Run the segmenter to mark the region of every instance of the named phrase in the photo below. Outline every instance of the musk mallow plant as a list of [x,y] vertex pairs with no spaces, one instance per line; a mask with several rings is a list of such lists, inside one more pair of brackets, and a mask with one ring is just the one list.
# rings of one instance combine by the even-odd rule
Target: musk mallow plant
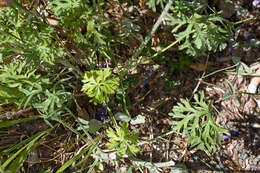
[[137,146],[138,138],[139,134],[133,131],[130,131],[129,128],[129,124],[126,122],[124,122],[120,125],[122,126],[116,126],[114,131],[111,127],[106,130],[106,135],[107,133],[108,140],[106,144],[109,149],[111,149],[116,150],[116,154],[121,157],[125,155],[131,156],[135,156],[140,150]]
[[103,69],[105,70],[93,70],[85,72],[85,73],[82,80],[83,84],[81,91],[82,91],[88,95],[91,99],[90,102],[92,102],[96,105],[98,104],[107,103],[109,100],[109,95],[115,93],[119,85],[119,78],[113,75],[111,69],[107,68]]
[[197,93],[194,96],[194,102],[191,102],[187,99],[181,99],[180,103],[173,107],[172,111],[168,114],[173,118],[172,125],[172,130],[181,135],[187,138],[191,148],[196,147],[201,150],[205,150],[211,152],[215,152],[218,146],[220,146],[221,142],[223,138],[221,134],[229,135],[229,131],[221,127],[215,123],[213,118],[214,112],[212,105],[208,104],[204,101],[204,92],[201,92],[199,97]]
[[[189,55],[195,57],[199,56],[204,55],[209,51],[213,52],[220,51],[224,50],[227,45],[226,41],[230,39],[231,31],[233,27],[232,24],[222,17],[221,18],[221,13],[217,12],[210,8],[206,1],[205,2],[199,1],[175,0],[172,4],[165,18],[168,24],[166,24],[172,27],[171,31],[179,45],[179,50],[184,51]],[[168,0],[148,0],[147,5],[155,11],[158,4],[163,8]]]

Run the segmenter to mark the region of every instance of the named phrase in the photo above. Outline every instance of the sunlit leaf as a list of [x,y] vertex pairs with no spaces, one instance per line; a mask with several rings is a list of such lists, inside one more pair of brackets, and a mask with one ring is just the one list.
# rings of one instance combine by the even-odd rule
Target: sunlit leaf
[[129,122],[131,119],[131,117],[124,113],[119,112],[115,114],[115,119],[118,120],[126,122]]
[[138,115],[138,116],[130,121],[131,124],[134,125],[145,123],[145,117],[141,115]]

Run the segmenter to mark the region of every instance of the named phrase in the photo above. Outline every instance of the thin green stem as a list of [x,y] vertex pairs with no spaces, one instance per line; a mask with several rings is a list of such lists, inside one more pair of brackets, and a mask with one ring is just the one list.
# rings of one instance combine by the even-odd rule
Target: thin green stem
[[112,121],[116,128],[117,126],[118,128],[118,125],[112,112],[107,104],[105,102],[105,105],[108,111],[108,113]]
[[259,17],[251,17],[249,18],[235,22],[232,24],[237,25],[243,23],[248,22],[252,20],[255,20]]
[[152,139],[141,142],[138,143],[138,146],[145,144],[147,144],[162,138],[171,134],[176,133],[173,131],[169,131],[171,132],[168,132],[159,136],[156,137]]
[[218,70],[204,76],[199,79],[203,79],[215,74],[229,69],[236,67],[239,63],[238,63],[234,65],[229,67]]
[[[119,77],[120,79],[120,84],[122,92],[123,100],[123,108],[126,114],[127,112],[128,116],[129,114],[126,103],[126,98],[125,91],[123,87],[123,76],[122,76],[118,67],[118,64],[116,59],[115,58],[113,53],[111,53],[112,56],[111,57],[115,64],[116,69]],[[104,54],[109,58],[110,58],[106,53]]]
[[123,70],[122,75],[123,76],[125,76],[129,70],[132,66],[133,62],[137,59],[150,40],[151,38],[157,30],[160,25],[162,22],[163,18],[167,13],[169,9],[172,4],[172,0],[169,0],[163,11],[160,16],[157,20],[152,29],[149,35],[145,37],[145,39],[136,51],[132,56],[128,62],[129,63],[125,66],[125,70]]
[[[183,40],[186,36],[184,36],[182,37],[168,45],[168,46],[159,51],[151,56],[140,61],[141,62],[136,63],[136,67],[137,66],[144,63],[146,61],[152,60],[154,58],[163,53],[178,43]],[[194,33],[195,31],[194,29],[190,34]]]
[[169,49],[173,46],[177,44],[177,43],[181,41],[180,39],[178,40],[177,40],[172,43],[163,49],[159,51],[151,56],[147,58],[146,58],[138,63],[136,64],[138,65],[142,64],[144,61],[148,61],[163,53]]

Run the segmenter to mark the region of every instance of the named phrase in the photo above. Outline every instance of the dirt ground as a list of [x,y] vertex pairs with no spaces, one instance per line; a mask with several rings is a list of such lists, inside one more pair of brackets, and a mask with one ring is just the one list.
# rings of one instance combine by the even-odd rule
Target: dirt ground
[[[240,57],[242,62],[255,71],[259,70],[260,47],[251,47],[250,40],[255,39],[260,39],[260,19],[240,24],[241,30],[237,40],[241,46],[231,51],[227,49],[222,52],[212,53],[207,56],[194,59],[190,65],[186,65],[182,71],[175,70],[171,71],[170,61],[176,64],[180,63],[178,59],[179,55],[176,47],[166,53],[162,62],[158,63],[153,61],[140,65],[131,71],[127,78],[134,78],[134,82],[131,87],[127,91],[128,98],[130,103],[129,112],[132,118],[141,115],[145,117],[145,123],[138,125],[131,126],[131,129],[140,131],[140,141],[153,139],[171,130],[171,119],[168,115],[174,105],[182,98],[186,98],[191,99],[194,93],[203,90],[205,93],[207,102],[213,104],[218,111],[214,116],[216,123],[229,130],[232,136],[224,140],[221,147],[210,157],[202,151],[194,149],[187,150],[187,140],[179,135],[173,134],[167,136],[163,139],[159,139],[148,144],[141,145],[142,152],[137,157],[145,161],[154,162],[164,162],[173,161],[177,164],[184,164],[190,172],[211,172],[222,169],[228,172],[239,172],[245,171],[260,172],[260,89],[258,84],[258,94],[246,94],[248,87],[253,77],[249,76],[240,76],[230,72],[236,72],[236,67],[229,68],[234,65],[232,58],[233,56]],[[83,144],[74,142],[78,139],[69,129],[62,125],[58,125],[51,133],[45,141],[51,141],[35,149],[30,155],[27,160],[28,172],[32,173],[44,168],[52,167],[53,169],[58,168],[74,154],[75,150],[79,149]],[[48,127],[43,120],[35,120],[14,126],[9,129],[10,133],[6,136],[1,135],[0,145],[10,144],[34,134]],[[128,17],[139,16],[134,22],[141,27],[140,33],[148,33],[157,15],[151,16],[151,11],[140,2],[142,4],[137,3],[135,4],[137,11],[132,12],[128,4],[122,4],[123,8],[129,10]],[[93,105],[88,102],[87,96],[81,95],[76,96],[79,105],[82,109],[78,110],[72,106],[72,109],[76,115],[84,119],[91,119],[101,108]],[[139,45],[140,43],[136,40],[129,38],[129,47],[123,47],[118,53],[120,56],[118,61],[125,62]],[[221,99],[230,90],[226,80],[229,80],[233,85],[238,97],[225,100]],[[115,21],[121,21],[122,13],[119,8],[115,6],[110,12],[111,18]],[[153,40],[153,47],[168,34],[167,31],[159,30]],[[112,159],[110,162],[105,163],[105,172],[112,172],[115,168],[115,163]],[[109,104],[113,112],[117,112],[119,108],[115,96]],[[19,118],[27,117],[33,114],[38,114],[33,109],[19,116]],[[133,165],[134,163],[127,159],[123,159],[117,164],[122,165]],[[251,15],[259,13],[259,9],[253,9],[248,5],[248,9]],[[76,123],[68,118],[67,122],[71,127],[75,127]],[[142,84],[149,75],[150,79],[146,85]],[[10,111],[16,111],[13,105],[10,105]],[[169,169],[163,169],[163,172],[169,172]],[[168,85],[167,81],[171,81],[171,86]],[[144,168],[143,172],[150,172]],[[213,72],[214,74],[207,76]]]

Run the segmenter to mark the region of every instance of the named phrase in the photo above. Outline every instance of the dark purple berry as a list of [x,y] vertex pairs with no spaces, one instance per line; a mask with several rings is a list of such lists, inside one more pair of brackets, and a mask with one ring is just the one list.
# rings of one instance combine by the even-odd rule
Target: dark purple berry
[[107,110],[106,106],[102,106],[101,110],[100,111],[96,113],[95,118],[100,121],[104,122],[108,120],[107,114]]

